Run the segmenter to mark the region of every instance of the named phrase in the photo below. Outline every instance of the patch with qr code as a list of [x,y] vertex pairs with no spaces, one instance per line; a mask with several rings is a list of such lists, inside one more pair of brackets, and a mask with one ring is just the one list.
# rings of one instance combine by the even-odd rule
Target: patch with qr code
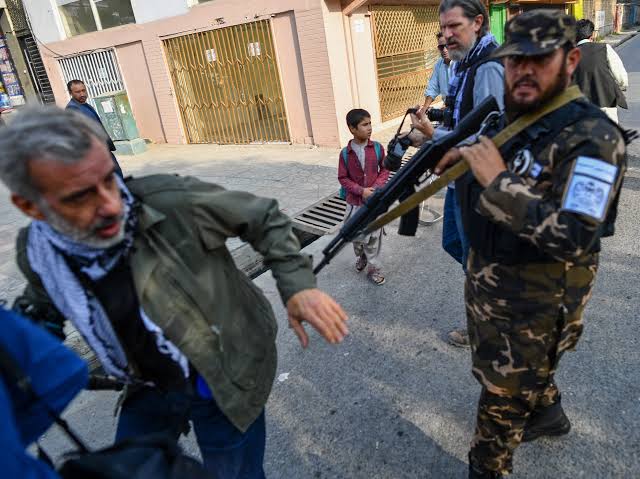
[[609,202],[618,173],[618,167],[600,159],[580,156],[575,162],[562,203],[562,210],[580,214],[601,222],[605,219]]

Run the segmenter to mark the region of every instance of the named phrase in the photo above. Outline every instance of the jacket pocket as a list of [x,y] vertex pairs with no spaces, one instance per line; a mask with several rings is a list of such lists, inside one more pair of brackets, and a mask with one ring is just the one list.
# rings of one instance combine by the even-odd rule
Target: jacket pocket
[[272,310],[269,304],[245,275],[237,273],[229,278],[233,285],[234,291],[234,302],[229,317],[225,318],[221,335],[221,341],[223,349],[223,368],[229,379],[236,385],[242,389],[247,390],[255,388],[261,381],[265,371],[274,366],[269,363],[272,356],[271,352],[275,349],[275,340],[277,329],[275,318]]

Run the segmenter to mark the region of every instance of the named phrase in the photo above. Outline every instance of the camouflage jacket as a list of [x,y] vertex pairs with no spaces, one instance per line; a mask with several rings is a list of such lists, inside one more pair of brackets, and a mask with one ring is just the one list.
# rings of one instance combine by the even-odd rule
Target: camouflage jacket
[[[474,179],[462,194],[463,215],[472,248],[487,260],[507,264],[570,262],[599,251],[599,237],[613,232],[618,196],[626,167],[626,149],[622,132],[597,108],[584,99],[579,99],[563,107],[532,125],[500,149],[508,169],[483,190]],[[580,176],[574,169],[587,169],[593,164],[598,168],[611,166],[612,177],[607,176],[606,184],[597,178]]]
[[[315,287],[316,282],[311,270],[311,260],[299,252],[300,246],[293,232],[288,217],[280,212],[276,201],[257,197],[248,193],[233,191],[189,177],[157,175],[127,180],[127,185],[139,202],[139,230],[136,236],[130,261],[138,296],[146,313],[185,355],[207,382],[223,412],[240,430],[246,430],[261,412],[268,398],[275,373],[277,357],[275,343],[277,325],[271,306],[263,294],[236,266],[225,244],[226,238],[240,236],[264,256],[265,264],[271,268],[284,302],[301,290]],[[30,267],[26,252],[26,229],[18,236],[17,253],[18,263],[29,284],[20,300],[48,305],[50,310],[55,310],[39,278]]]

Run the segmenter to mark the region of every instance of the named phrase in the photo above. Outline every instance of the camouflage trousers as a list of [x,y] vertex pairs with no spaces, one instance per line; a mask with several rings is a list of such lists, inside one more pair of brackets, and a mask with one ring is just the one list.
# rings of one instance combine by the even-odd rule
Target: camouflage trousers
[[554,382],[554,374],[562,352],[575,348],[582,331],[582,313],[591,294],[597,269],[597,255],[590,255],[578,264],[559,263],[515,265],[503,265],[486,261],[471,250],[468,264],[469,268],[465,289],[465,301],[472,356],[473,374],[482,386],[477,415],[477,423],[469,457],[475,466],[504,474],[511,473],[513,452],[521,442],[527,420],[534,411],[554,404],[559,398],[559,391]]

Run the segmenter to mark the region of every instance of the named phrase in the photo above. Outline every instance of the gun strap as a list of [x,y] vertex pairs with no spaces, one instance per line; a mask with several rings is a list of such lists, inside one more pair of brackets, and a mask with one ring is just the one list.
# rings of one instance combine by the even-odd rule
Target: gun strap
[[[397,218],[404,215],[435,194],[448,184],[461,176],[469,170],[469,166],[466,161],[460,161],[451,167],[430,184],[413,194],[397,206],[378,218],[366,228],[365,235],[381,228]],[[544,105],[540,109],[522,116],[495,135],[492,140],[498,148],[543,117],[573,101],[584,96],[578,86],[573,85]]]

